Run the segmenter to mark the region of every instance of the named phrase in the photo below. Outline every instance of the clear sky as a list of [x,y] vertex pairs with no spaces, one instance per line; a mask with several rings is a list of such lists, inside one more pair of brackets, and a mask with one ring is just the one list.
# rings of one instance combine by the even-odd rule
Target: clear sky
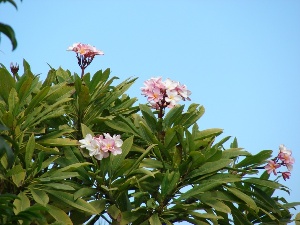
[[[86,71],[93,73],[100,69],[111,68],[112,74],[123,79],[133,76],[140,77],[128,93],[139,98],[141,103],[146,103],[139,90],[145,80],[153,76],[161,76],[165,79],[170,78],[185,84],[192,92],[191,98],[193,102],[205,105],[206,113],[198,123],[201,129],[217,127],[225,129],[222,138],[229,135],[238,138],[239,145],[253,154],[265,149],[273,149],[276,156],[279,144],[284,144],[291,149],[296,160],[290,180],[281,182],[291,188],[291,195],[284,195],[288,201],[300,201],[299,185],[300,163],[300,33],[300,1],[296,0],[279,1],[253,0],[249,1],[183,0],[146,1],[120,0],[111,1],[93,0],[46,0],[40,1],[25,0],[18,2],[18,12],[9,4],[0,4],[0,21],[11,25],[15,30],[18,41],[18,48],[12,52],[10,41],[3,35],[0,45],[0,62],[9,67],[10,62],[22,63],[23,57],[29,62],[34,73],[40,74],[43,80],[49,69],[47,62],[56,69],[60,66],[73,72],[80,73],[74,53],[65,50],[76,41],[91,44],[104,51],[105,56],[97,56]],[[295,212],[300,212],[299,206]]]

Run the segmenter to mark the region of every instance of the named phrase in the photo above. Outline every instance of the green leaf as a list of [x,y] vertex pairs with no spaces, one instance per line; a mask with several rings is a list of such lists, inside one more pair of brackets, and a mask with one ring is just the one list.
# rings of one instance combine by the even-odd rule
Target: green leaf
[[88,87],[84,85],[81,85],[80,92],[78,93],[78,97],[79,111],[82,112],[86,109],[90,102],[90,95]]
[[15,199],[13,203],[14,207],[15,207],[14,210],[15,214],[17,214],[22,211],[23,211],[28,208],[30,207],[30,201],[27,196],[26,196],[24,192],[20,192],[18,195],[18,199]]
[[8,100],[9,112],[15,117],[19,112],[19,100],[18,95],[15,88],[12,88],[10,92]]
[[165,125],[166,128],[172,127],[171,126],[177,118],[181,115],[184,108],[184,105],[177,105],[171,109],[165,116],[163,120],[163,124]]
[[166,149],[169,149],[174,146],[178,143],[176,128],[174,127],[172,128],[170,128],[166,130],[165,136],[164,145]]
[[231,213],[231,209],[225,204],[222,202],[218,200],[212,199],[207,199],[202,202],[207,205],[208,205],[214,209],[214,210],[225,213]]
[[157,213],[153,214],[149,219],[150,225],[161,225],[161,222],[159,218]]
[[201,219],[205,218],[206,219],[223,219],[223,217],[215,215],[216,214],[206,213],[200,213],[192,211],[189,211],[189,214],[193,216],[193,217],[199,219],[197,218]]
[[92,188],[82,188],[80,189],[74,193],[74,200],[77,200],[79,198],[84,197],[82,196],[87,197],[92,196],[99,191],[96,190],[98,189]]
[[182,194],[180,196],[176,201],[178,200],[179,201],[187,199],[191,197],[193,197],[200,194],[204,193],[204,192],[201,188],[200,190],[200,186],[196,185],[198,186],[195,186]]
[[235,137],[233,142],[230,144],[230,148],[238,148],[238,145],[237,138]]
[[74,200],[74,196],[71,194],[59,191],[51,190],[44,190],[53,196],[57,198],[57,200],[61,201],[75,208],[91,214],[97,214],[97,212],[92,205],[82,199],[80,199]]
[[154,159],[149,158],[145,158],[145,160],[144,158],[140,165],[140,167],[153,168],[163,168],[163,166],[162,162],[159,161]]
[[277,189],[284,186],[279,183],[274,181],[259,179],[260,178],[247,178],[249,179],[244,179],[243,182],[251,184],[253,184],[261,186],[270,188],[275,189]]
[[119,221],[121,220],[121,212],[117,207],[115,204],[110,206],[109,206],[107,210],[107,213],[113,218]]
[[[0,68],[0,72],[1,80],[6,82],[0,82],[0,97],[4,100],[7,105],[8,103],[8,99],[11,89],[15,87],[15,81],[14,79],[8,71],[4,68]],[[0,24],[1,26],[1,22]]]
[[130,176],[131,176],[135,174],[143,174],[148,175],[154,177],[155,177],[153,173],[152,171],[151,173],[151,171],[144,168],[137,168],[139,169],[135,169],[130,172],[131,173],[127,175]]
[[238,164],[234,165],[238,168],[248,166],[246,167],[260,165],[264,163],[265,163],[266,160],[271,157],[272,151],[273,150],[264,150],[255,155],[248,156],[240,162]]
[[193,170],[187,177],[191,178],[203,175],[214,172],[220,170],[229,165],[232,161],[231,159],[220,159],[220,160],[212,162],[209,162],[205,163],[197,169]]
[[67,214],[61,209],[52,205],[48,204],[47,207],[48,208],[48,212],[57,222],[61,222],[64,225],[73,225],[72,221],[71,220]]
[[48,206],[47,205],[49,201],[49,198],[47,194],[44,191],[36,189],[31,188],[30,190],[33,198],[36,202],[44,206]]
[[109,77],[110,73],[110,69],[108,69],[110,68],[106,69],[103,73],[102,70],[97,71],[93,76],[91,81],[89,85],[89,87],[90,89],[92,93],[98,85],[103,83],[106,82]]
[[207,129],[202,131],[198,131],[195,137],[195,141],[200,140],[202,140],[209,137],[215,137],[219,135],[223,132],[223,129],[215,128],[211,128],[213,129]]
[[245,151],[244,152],[242,148],[229,148],[231,149],[227,149],[222,152],[222,158],[235,158],[239,156],[251,156],[251,154],[249,152]]
[[44,185],[44,186],[53,188],[59,190],[71,190],[71,191],[75,190],[72,186],[64,184],[58,183],[46,183],[42,185]]
[[200,152],[196,151],[192,151],[191,153],[190,151],[190,157],[192,158],[192,162],[191,169],[198,168],[205,162],[205,156]]
[[171,172],[167,171],[162,181],[161,188],[161,194],[163,198],[168,195],[172,193],[177,186],[178,183],[180,178],[180,173],[177,171],[173,171]]
[[42,88],[46,87],[50,87],[53,82],[55,81],[56,75],[56,70],[54,69],[48,64],[49,65],[51,69],[49,70],[46,78],[42,85]]
[[97,212],[97,214],[100,214],[104,209],[105,211],[106,204],[106,200],[104,199],[99,199],[101,200],[97,200],[89,202],[95,209]]
[[143,153],[135,162],[131,169],[129,170],[128,174],[134,169],[138,167],[139,164],[145,157],[150,151],[154,146],[155,146],[157,145],[153,144],[149,146]]
[[41,181],[51,181],[67,179],[72,177],[76,177],[80,175],[76,172],[57,172],[59,173],[54,173],[49,175],[48,173],[44,173],[41,177],[36,179],[39,179]]
[[34,134],[32,134],[29,139],[26,146],[25,159],[26,169],[29,169],[31,167],[32,163],[32,157],[34,152],[35,146],[35,139]]
[[15,8],[16,9],[17,9],[17,5],[14,0],[0,0],[0,4],[2,2],[8,2],[14,6]]
[[229,192],[230,192],[237,197],[242,200],[251,208],[255,211],[258,212],[258,210],[257,206],[255,202],[251,197],[239,190],[235,188],[226,187]]
[[92,134],[90,135],[94,136],[94,134],[89,127],[88,128],[85,124],[81,123],[81,129],[83,137],[85,138],[87,134]]
[[[200,106],[197,104],[192,103],[189,107],[187,113],[185,113],[180,117],[177,118],[174,124],[175,125],[180,125],[186,128],[188,128],[192,125],[204,114],[205,110],[203,106]],[[197,109],[198,107],[199,106],[199,109]]]
[[82,163],[74,163],[68,166],[66,166],[57,170],[57,171],[54,172],[57,173],[69,171],[73,171],[81,167],[91,165],[93,164],[88,162],[84,162]]
[[50,139],[51,138],[43,140],[37,140],[38,143],[42,145],[51,146],[56,146],[54,147],[63,146],[75,146],[79,145],[79,142],[77,140],[73,140],[68,138],[60,138]]
[[14,159],[14,154],[11,148],[7,143],[5,139],[1,136],[0,137],[0,158],[6,153],[8,165],[7,165],[9,169],[13,165]]
[[40,104],[41,104],[41,103],[47,95],[50,89],[50,87],[44,87],[43,89],[38,92],[36,96],[33,97],[29,104],[26,108],[25,112],[24,113],[25,116],[32,112],[33,109]]
[[122,148],[122,153],[119,155],[113,156],[113,155],[111,156],[112,164],[112,171],[115,172],[122,164],[125,158],[131,149],[132,148],[133,140],[133,136],[130,136],[132,137],[126,139],[123,143]]
[[300,213],[297,213],[296,217],[295,218],[295,222],[296,220],[295,224],[297,225],[300,225]]
[[249,193],[248,191],[249,194],[254,194],[256,196],[257,200],[261,201],[261,203],[262,207],[263,207],[270,212],[274,213],[278,213],[276,214],[281,215],[280,208],[278,206],[277,202],[270,196],[265,192],[257,187],[253,185],[251,185],[253,192]]
[[26,174],[26,170],[23,169],[21,165],[17,165],[13,167],[12,170],[10,170],[7,174],[7,176],[11,175],[12,177],[12,179],[15,185],[18,187],[22,186],[24,182]]
[[152,131],[152,132],[156,132],[157,120],[155,116],[149,106],[142,104],[140,104],[139,107],[142,113],[144,119],[147,124]]
[[[12,45],[12,50],[15,50],[17,46],[17,42],[14,31],[11,26],[10,26],[6,24],[0,23],[0,33],[2,33],[6,35],[10,40]],[[11,0],[10,2],[12,2]]]

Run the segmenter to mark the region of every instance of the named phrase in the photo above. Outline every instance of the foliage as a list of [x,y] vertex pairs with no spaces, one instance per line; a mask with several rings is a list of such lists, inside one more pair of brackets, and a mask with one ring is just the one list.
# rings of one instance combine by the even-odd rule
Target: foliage
[[[56,69],[50,68],[46,80],[41,82],[31,71],[30,65],[24,60],[24,74],[12,74],[2,65],[0,72],[1,79],[0,90],[0,217],[1,224],[36,224],[40,225],[77,224],[93,224],[101,220],[111,224],[156,225],[163,224],[170,225],[177,222],[186,221],[194,225],[215,224],[285,224],[291,221],[290,209],[300,203],[290,203],[275,194],[276,190],[289,192],[288,188],[277,181],[271,180],[267,171],[259,175],[259,169],[263,167],[272,154],[272,150],[264,150],[254,155],[240,148],[235,138],[228,149],[225,146],[230,137],[219,138],[223,130],[218,128],[200,130],[197,123],[205,111],[203,105],[191,104],[185,111],[184,106],[177,105],[159,117],[148,105],[142,104],[135,106],[136,99],[125,94],[136,78],[127,79],[115,85],[117,77],[110,78],[110,69],[97,71],[92,77],[88,72],[81,77],[61,68]],[[112,155],[99,161],[89,155],[87,150],[80,147],[80,141],[88,134],[95,136],[103,133],[120,134],[123,140],[122,153],[118,155]]]
[[[1,40],[1,35],[2,33],[8,37],[11,42],[13,49],[11,50],[15,50],[17,46],[17,41],[15,35],[15,33],[12,27],[11,26],[0,22],[0,42]],[[14,6],[17,10],[17,5],[14,0],[0,0],[0,5],[1,3],[5,3],[7,2]]]

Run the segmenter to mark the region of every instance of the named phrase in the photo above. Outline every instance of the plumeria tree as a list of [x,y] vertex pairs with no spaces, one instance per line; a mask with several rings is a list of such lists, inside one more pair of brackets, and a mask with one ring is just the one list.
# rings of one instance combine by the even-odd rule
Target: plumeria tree
[[298,206],[299,202],[289,203],[281,196],[282,192],[289,192],[289,188],[280,183],[290,178],[292,167],[295,161],[290,150],[283,145],[279,145],[279,152],[272,157],[273,150],[264,150],[254,155],[240,148],[236,138],[230,141],[230,137],[221,137],[223,130],[218,128],[200,130],[197,123],[204,113],[204,107],[198,104],[192,103],[187,108],[179,103],[190,99],[191,91],[184,85],[176,81],[154,77],[146,81],[140,92],[146,97],[147,104],[136,104],[137,99],[125,94],[136,79],[127,79],[118,83],[116,77],[110,77],[110,69],[100,70],[93,75],[85,71],[96,56],[105,54],[91,45],[76,43],[66,50],[75,52],[81,75],[59,68],[51,68],[44,82],[32,73],[29,63],[23,60],[24,73],[19,73],[19,64],[11,64],[10,70],[1,64],[0,104],[0,224],[71,225],[104,223],[108,224],[157,225],[162,224],[169,225],[184,222],[197,225],[212,224],[286,224],[293,221],[290,209]]

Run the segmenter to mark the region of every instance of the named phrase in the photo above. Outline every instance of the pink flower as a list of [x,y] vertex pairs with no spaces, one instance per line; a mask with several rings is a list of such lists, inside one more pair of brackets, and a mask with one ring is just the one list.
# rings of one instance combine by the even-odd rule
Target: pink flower
[[178,82],[175,82],[168,78],[164,83],[165,83],[165,86],[166,90],[172,90],[176,89],[177,85],[178,87]]
[[102,150],[105,152],[110,151],[113,155],[117,155],[122,153],[122,151],[121,147],[123,143],[124,142],[120,139],[120,135],[114,135],[112,138],[110,134],[106,133],[104,133],[105,139],[103,139],[102,144]]
[[288,169],[290,172],[293,168],[293,165],[295,161],[295,159],[290,155],[292,155],[292,151],[287,149],[283,144],[279,146],[279,153],[277,157],[283,162],[283,166],[284,164]]
[[280,164],[278,164],[272,160],[271,159],[265,167],[265,170],[266,168],[268,174],[270,174],[272,172],[275,174],[273,175],[277,175],[276,169],[280,167]]
[[147,96],[148,96],[148,101],[151,102],[151,101],[156,102],[160,102],[163,98],[163,94],[162,94],[160,89],[159,88],[155,88],[150,92],[149,92]]
[[168,107],[174,107],[178,101],[179,102],[181,99],[181,97],[179,96],[177,91],[175,90],[168,90],[166,91],[167,97],[166,95],[165,101],[169,103]]
[[186,87],[185,85],[182,85],[178,82],[173,81],[169,78],[165,81],[163,82],[161,77],[156,77],[149,79],[144,82],[144,87],[141,88],[142,94],[146,97],[152,108],[159,109],[163,109],[167,107],[171,108],[178,104],[179,100],[190,100],[190,98],[188,97],[191,93]]
[[87,134],[85,138],[81,140],[78,141],[83,145],[79,146],[82,148],[86,148],[86,147],[91,145],[91,140],[92,142],[93,138],[91,134]]
[[94,156],[95,158],[99,160],[103,160],[101,159],[106,158],[109,156],[109,152],[105,152],[101,150],[95,155]]
[[82,79],[84,75],[84,71],[90,64],[93,60],[96,55],[104,55],[103,51],[99,50],[98,51],[95,47],[88,44],[76,43],[75,42],[72,46],[68,47],[67,51],[73,51],[76,53],[76,57],[78,61],[78,64],[81,69],[81,79]]
[[279,159],[286,164],[293,164],[295,162],[294,158],[290,155],[286,153],[279,153],[278,156]]
[[101,160],[108,157],[110,152],[114,155],[117,155],[122,153],[122,151],[121,147],[123,143],[123,142],[120,137],[120,135],[113,135],[113,138],[109,133],[105,133],[102,135],[100,135],[96,137],[92,137],[92,135],[91,134],[87,134],[85,138],[78,141],[83,145],[79,146],[82,148],[86,148],[89,152],[89,155],[94,157],[99,160]]
[[177,88],[177,90],[179,94],[183,99],[184,100],[190,100],[189,95],[191,95],[191,91],[187,90],[187,87],[184,85],[178,85]]
[[289,172],[282,172],[282,176],[284,180],[289,179],[291,175],[291,173]]
[[66,50],[71,51],[73,51],[77,53],[86,57],[94,57],[96,55],[104,55],[104,52],[100,50],[97,50],[95,47],[88,44],[76,43],[75,43]]

